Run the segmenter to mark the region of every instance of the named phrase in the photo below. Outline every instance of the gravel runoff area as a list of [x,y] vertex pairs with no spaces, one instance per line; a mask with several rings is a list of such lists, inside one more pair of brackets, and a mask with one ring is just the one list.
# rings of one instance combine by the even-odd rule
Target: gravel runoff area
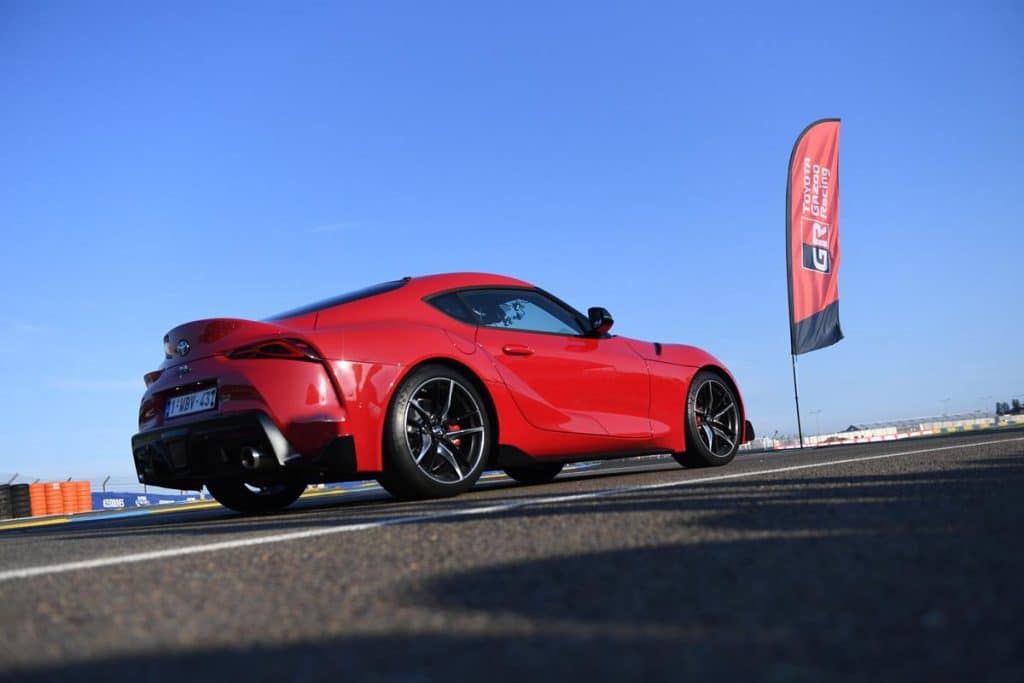
[[454,500],[396,504],[377,491],[305,500],[282,514],[246,518],[220,508],[0,532],[0,680],[109,680],[507,680],[745,678],[757,680],[1024,680],[1024,431],[1015,431],[740,457],[725,469],[684,470],[662,460],[605,470],[586,469],[536,488],[495,482]]

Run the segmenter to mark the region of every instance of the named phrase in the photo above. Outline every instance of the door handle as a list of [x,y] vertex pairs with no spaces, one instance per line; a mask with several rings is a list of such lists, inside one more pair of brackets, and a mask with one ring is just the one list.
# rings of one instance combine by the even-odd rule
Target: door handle
[[525,345],[517,344],[508,344],[503,346],[502,350],[504,354],[512,356],[528,356],[534,353],[533,349]]

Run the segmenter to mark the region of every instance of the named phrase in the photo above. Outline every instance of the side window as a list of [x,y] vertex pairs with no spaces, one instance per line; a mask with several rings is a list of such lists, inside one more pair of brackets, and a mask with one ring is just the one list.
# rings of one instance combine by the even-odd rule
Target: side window
[[479,324],[478,322],[456,293],[452,292],[431,298],[428,303],[443,313],[461,322],[473,325]]
[[462,297],[479,321],[480,325],[496,328],[578,336],[583,334],[583,327],[573,313],[537,291],[521,289],[488,289],[462,292]]

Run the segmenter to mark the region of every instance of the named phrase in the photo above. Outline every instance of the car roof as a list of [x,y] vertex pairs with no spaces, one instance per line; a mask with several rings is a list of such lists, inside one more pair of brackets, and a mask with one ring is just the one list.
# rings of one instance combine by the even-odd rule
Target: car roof
[[491,287],[495,286],[534,287],[530,283],[511,277],[495,274],[472,272],[436,274],[410,278],[403,289],[410,295],[421,297],[438,292],[469,287]]
[[477,287],[516,287],[535,288],[530,283],[510,277],[494,274],[465,272],[410,277],[369,287],[368,290],[383,289],[364,295],[359,291],[339,297],[318,302],[274,316],[268,319],[275,322],[288,321],[295,323],[302,320],[304,316],[309,317],[308,324],[323,319],[349,322],[361,319],[377,319],[384,311],[389,316],[404,316],[415,319],[423,300],[435,294],[452,290]]

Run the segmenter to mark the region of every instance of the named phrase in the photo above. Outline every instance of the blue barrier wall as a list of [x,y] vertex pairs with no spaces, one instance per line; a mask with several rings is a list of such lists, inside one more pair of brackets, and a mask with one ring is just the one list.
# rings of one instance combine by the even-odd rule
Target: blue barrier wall
[[196,501],[202,500],[198,492],[184,495],[157,493],[101,492],[92,492],[92,510],[115,510]]

